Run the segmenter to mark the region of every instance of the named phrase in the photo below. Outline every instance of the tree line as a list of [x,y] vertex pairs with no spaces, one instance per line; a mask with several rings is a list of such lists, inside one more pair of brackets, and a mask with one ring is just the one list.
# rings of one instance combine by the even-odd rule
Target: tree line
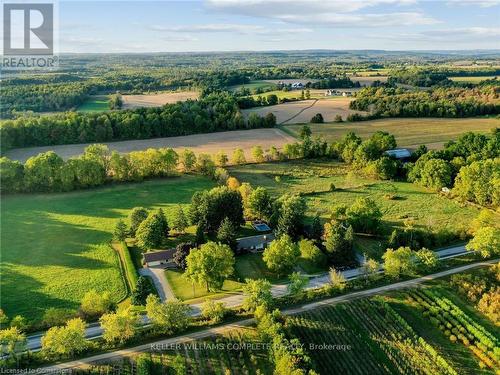
[[408,91],[400,88],[374,87],[367,87],[358,92],[355,100],[350,103],[350,108],[354,110],[369,111],[374,117],[467,117],[500,114],[500,106],[497,102],[500,92],[500,87],[493,84],[472,88],[438,88],[427,91]]
[[23,117],[13,120],[6,120],[0,123],[2,151],[12,148],[61,144],[84,143],[177,136],[228,130],[245,129],[252,127],[271,127],[275,125],[275,116],[258,117],[258,121],[246,122],[239,111],[237,103],[234,97],[228,93],[209,94],[200,100],[171,104],[155,108],[143,108],[105,113],[81,113],[69,112],[51,116],[29,117]]

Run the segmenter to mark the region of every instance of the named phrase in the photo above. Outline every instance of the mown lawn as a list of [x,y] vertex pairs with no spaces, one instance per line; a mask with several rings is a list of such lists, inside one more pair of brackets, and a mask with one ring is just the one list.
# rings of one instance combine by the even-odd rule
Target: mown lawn
[[[479,210],[473,207],[461,205],[457,202],[411,183],[373,180],[359,176],[351,172],[344,164],[333,161],[309,160],[298,160],[280,163],[257,164],[230,168],[230,173],[241,181],[249,182],[254,186],[263,186],[269,189],[272,194],[276,196],[286,193],[302,193],[306,198],[308,205],[308,216],[311,217],[317,213],[326,221],[330,217],[333,206],[339,204],[352,205],[356,198],[363,197],[368,197],[376,201],[382,211],[384,223],[389,227],[404,227],[404,223],[410,219],[416,227],[425,228],[430,228],[435,231],[442,229],[454,230],[467,228],[471,220],[476,216]],[[380,239],[369,237],[357,237],[357,242],[359,250],[377,258],[381,256],[384,249],[379,246]],[[336,190],[330,191],[330,184],[335,184]]]
[[1,210],[1,237],[2,249],[0,269],[1,273],[1,306],[9,317],[19,313],[31,319],[41,318],[44,310],[50,307],[63,307],[76,309],[84,293],[92,288],[111,291],[115,300],[119,300],[125,296],[126,290],[119,269],[118,257],[108,246],[99,244],[109,241],[115,224],[119,218],[125,218],[134,206],[150,208],[162,207],[168,217],[178,203],[188,207],[193,192],[214,187],[213,182],[203,177],[184,176],[177,178],[147,181],[143,183],[112,186],[91,190],[60,194],[3,196]]
[[[430,148],[440,148],[446,142],[450,140],[456,139],[465,132],[469,131],[487,133],[493,129],[500,126],[500,119],[492,118],[474,118],[452,119],[424,118],[392,119],[383,119],[370,121],[316,124],[308,124],[311,128],[313,136],[322,136],[329,142],[335,141],[341,139],[347,132],[354,132],[362,138],[365,139],[371,136],[375,131],[386,131],[394,135],[399,146],[407,147],[425,144]],[[303,125],[287,125],[283,127],[286,132],[297,137]]]

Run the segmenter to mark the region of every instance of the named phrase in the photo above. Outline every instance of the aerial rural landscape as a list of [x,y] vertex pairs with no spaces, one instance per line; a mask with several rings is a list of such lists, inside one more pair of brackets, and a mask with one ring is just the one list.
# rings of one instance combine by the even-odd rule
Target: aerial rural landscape
[[[148,374],[465,374],[500,374],[500,65],[498,1],[349,1],[221,0],[178,2],[72,2],[60,1],[60,50],[58,68],[47,70],[21,68],[2,70],[0,81],[0,369],[1,373]],[[93,15],[118,15],[108,22]],[[339,33],[335,42],[325,32]],[[367,23],[359,31],[357,20]]]

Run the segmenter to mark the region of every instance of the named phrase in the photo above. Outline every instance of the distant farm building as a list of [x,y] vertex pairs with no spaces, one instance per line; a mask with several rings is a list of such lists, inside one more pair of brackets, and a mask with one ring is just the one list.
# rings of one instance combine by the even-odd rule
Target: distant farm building
[[339,96],[348,97],[353,95],[353,93],[349,91],[343,91],[331,89],[329,89],[325,92],[325,96]]
[[408,149],[404,149],[402,148],[400,149],[394,149],[385,151],[385,154],[396,159],[401,160],[406,160],[411,158],[411,153]]
[[237,239],[237,252],[243,252],[247,251],[252,252],[259,252],[264,250],[268,245],[271,242],[276,238],[272,232],[268,234],[259,235],[247,237]]
[[176,268],[176,265],[173,259],[176,249],[163,250],[162,251],[150,252],[144,253],[144,263],[149,267],[161,266],[163,268]]
[[303,84],[300,82],[294,82],[296,83],[292,83],[291,86],[292,89],[300,89],[304,88],[304,84]]

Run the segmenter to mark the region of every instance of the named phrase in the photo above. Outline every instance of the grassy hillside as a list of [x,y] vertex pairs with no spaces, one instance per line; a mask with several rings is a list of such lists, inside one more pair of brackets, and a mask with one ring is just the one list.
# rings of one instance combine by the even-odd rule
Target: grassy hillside
[[[417,227],[428,227],[434,230],[447,229],[454,230],[468,227],[470,221],[478,212],[477,208],[461,206],[454,201],[411,183],[374,180],[358,176],[349,171],[344,164],[332,161],[304,160],[299,160],[291,162],[258,164],[230,168],[230,173],[242,181],[249,182],[254,186],[263,186],[269,189],[275,195],[291,192],[304,194],[308,202],[309,212],[311,216],[317,213],[326,220],[330,217],[332,207],[337,204],[351,205],[357,197],[369,197],[375,200],[383,212],[383,219],[386,224],[392,227],[403,227],[406,220],[411,219]],[[378,239],[361,237],[357,239],[357,246],[359,250],[367,252],[373,256],[380,257],[382,248]],[[336,191],[330,191],[330,184],[335,184]]]
[[91,288],[111,291],[114,299],[118,300],[124,297],[126,289],[119,271],[119,262],[116,254],[108,245],[97,245],[110,240],[115,223],[120,218],[125,218],[131,208],[137,206],[152,207],[163,207],[168,217],[171,208],[179,204],[188,204],[194,191],[212,187],[214,183],[203,177],[183,176],[185,177],[150,181],[139,184],[120,185],[87,191],[61,194],[7,196],[2,198],[1,226],[8,229],[1,232],[2,251],[1,274],[1,297],[2,307],[8,315],[22,314],[30,318],[40,318],[44,309],[51,307],[77,308],[84,293]]

